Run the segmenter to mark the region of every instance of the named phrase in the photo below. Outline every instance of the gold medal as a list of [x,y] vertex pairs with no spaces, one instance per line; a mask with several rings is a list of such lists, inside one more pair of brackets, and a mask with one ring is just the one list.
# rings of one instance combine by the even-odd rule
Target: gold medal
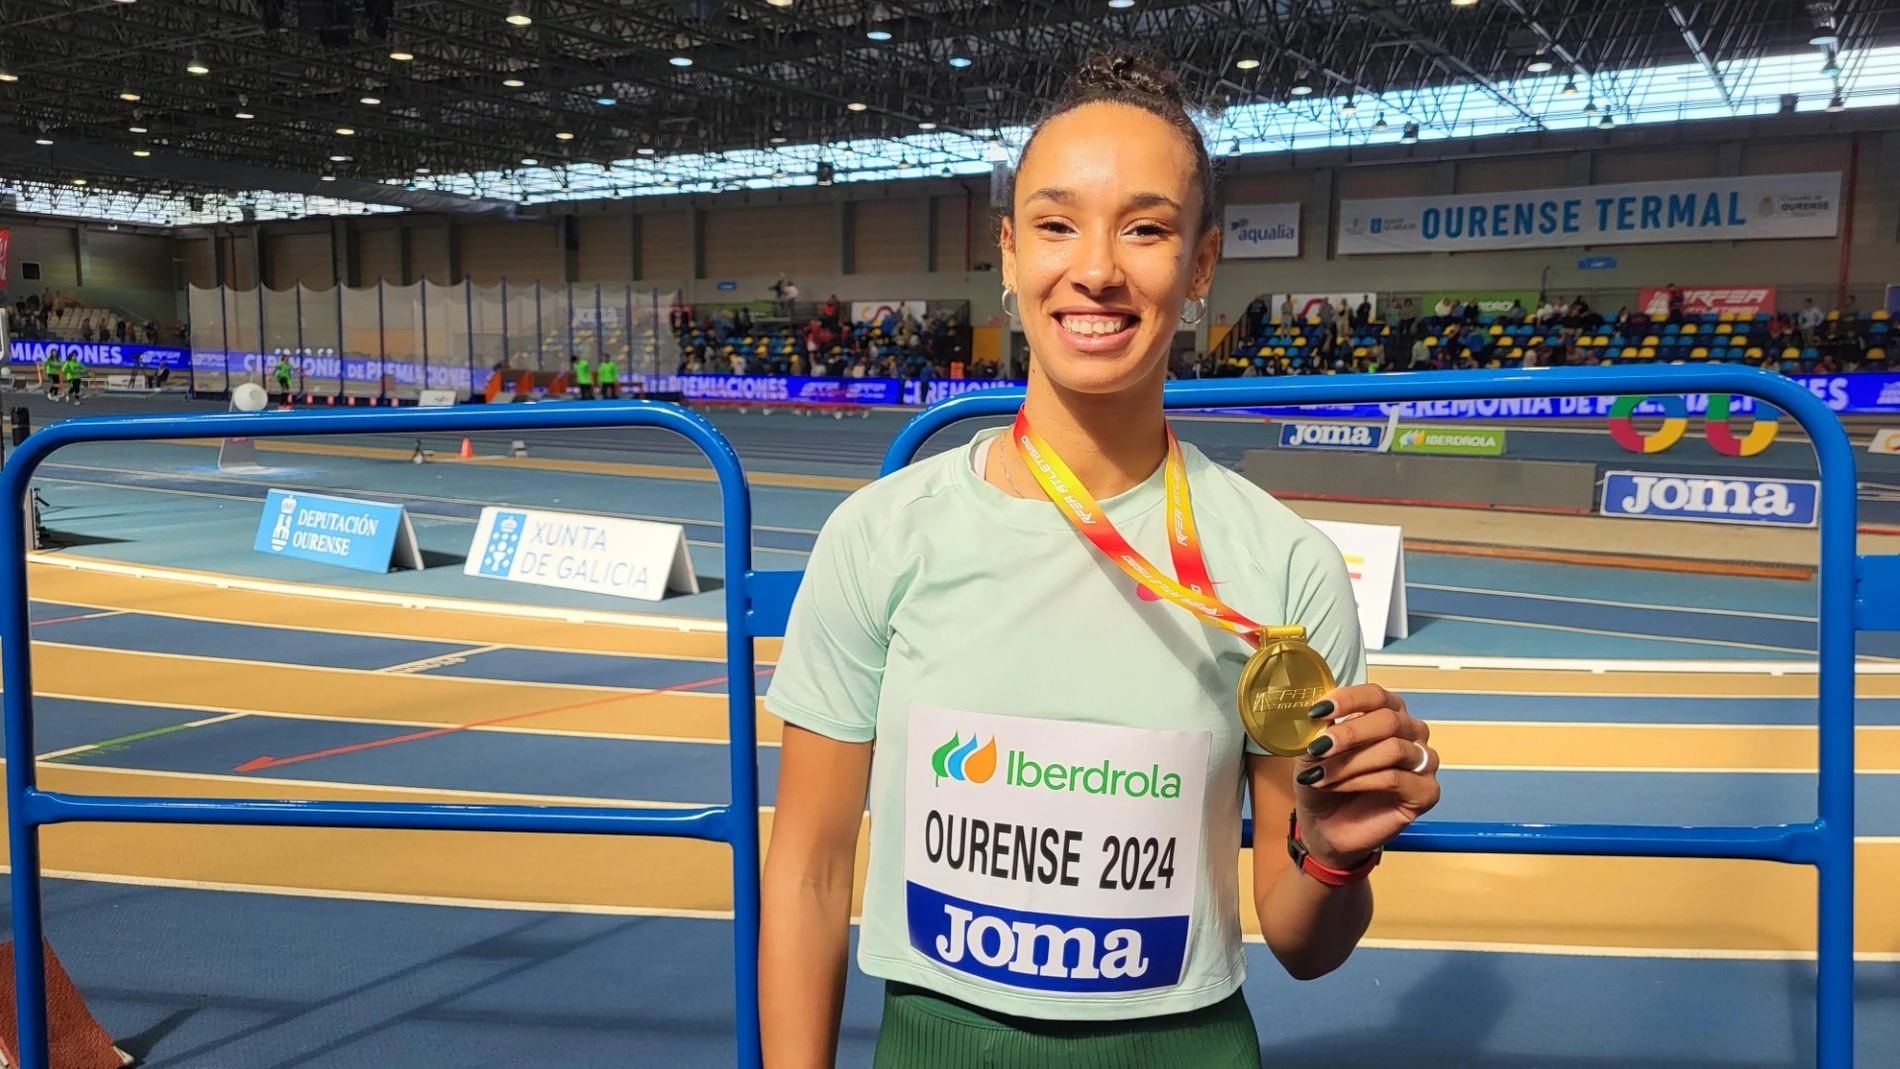
[[1294,757],[1306,754],[1306,747],[1324,731],[1327,723],[1309,718],[1309,709],[1336,686],[1335,679],[1324,659],[1305,642],[1304,626],[1269,626],[1260,631],[1260,647],[1244,666],[1238,685],[1239,719],[1252,739],[1266,751],[1277,756]]

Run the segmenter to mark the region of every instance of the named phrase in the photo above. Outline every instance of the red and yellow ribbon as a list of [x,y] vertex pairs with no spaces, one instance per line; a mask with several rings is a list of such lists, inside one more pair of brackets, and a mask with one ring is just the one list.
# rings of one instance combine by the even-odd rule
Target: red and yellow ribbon
[[1108,518],[1103,509],[1051,447],[1033,430],[1025,411],[1019,410],[1013,430],[1019,456],[1044,491],[1085,539],[1156,596],[1197,614],[1205,624],[1233,633],[1257,646],[1263,637],[1291,637],[1303,627],[1264,627],[1215,598],[1192,514],[1190,495],[1182,449],[1170,427],[1165,475],[1169,545],[1178,581],[1163,573],[1129,543]]

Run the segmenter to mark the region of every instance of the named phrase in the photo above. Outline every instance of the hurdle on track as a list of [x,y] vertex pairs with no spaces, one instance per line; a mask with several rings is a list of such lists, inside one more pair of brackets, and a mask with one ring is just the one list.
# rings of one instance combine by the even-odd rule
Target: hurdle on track
[[[112,797],[41,791],[36,784],[25,536],[22,524],[0,524],[0,573],[8,593],[0,603],[0,698],[3,702],[21,1069],[47,1069],[38,827],[75,821],[671,835],[725,842],[733,849],[735,1028],[740,1069],[758,1069],[757,937],[759,902],[754,638],[781,635],[801,571],[752,571],[750,491],[735,451],[706,419],[671,404],[641,401],[524,406],[91,418],[58,423],[29,437],[0,472],[0,499],[21,510],[36,467],[61,446],[98,441],[371,433],[419,434],[651,426],[678,432],[707,454],[720,482],[725,543],[730,804],[686,809]],[[1855,457],[1834,413],[1802,387],[1773,373],[1733,367],[1645,368],[1421,373],[1170,383],[1163,394],[1170,409],[1629,394],[1731,393],[1762,399],[1795,417],[1813,441],[1821,466],[1819,673],[1820,788],[1816,821],[1764,827],[1683,827],[1426,821],[1407,829],[1394,848],[1430,851],[1755,859],[1816,866],[1819,874],[1817,1068],[1850,1069],[1852,1057],[1854,631],[1900,629],[1900,556],[1855,557]],[[901,432],[883,463],[886,474],[906,464],[934,431],[965,418],[1007,415],[1021,402],[1021,391],[998,389],[962,395],[920,412]]]

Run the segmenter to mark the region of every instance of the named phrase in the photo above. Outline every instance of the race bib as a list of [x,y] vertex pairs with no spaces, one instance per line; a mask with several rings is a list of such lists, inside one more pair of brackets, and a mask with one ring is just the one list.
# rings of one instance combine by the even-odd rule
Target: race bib
[[970,713],[912,705],[906,759],[905,866],[908,933],[913,949],[942,966],[1009,987],[1088,995],[1166,988],[1180,983],[1185,963],[1200,860],[1205,779],[1211,741],[1208,732],[1157,731]]

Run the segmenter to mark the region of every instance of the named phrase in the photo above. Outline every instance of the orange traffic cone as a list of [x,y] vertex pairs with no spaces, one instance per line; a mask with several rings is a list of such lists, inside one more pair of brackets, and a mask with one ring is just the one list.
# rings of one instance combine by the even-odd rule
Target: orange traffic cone
[[462,442],[459,457],[462,459],[473,459],[474,457],[471,440],[465,436]]

